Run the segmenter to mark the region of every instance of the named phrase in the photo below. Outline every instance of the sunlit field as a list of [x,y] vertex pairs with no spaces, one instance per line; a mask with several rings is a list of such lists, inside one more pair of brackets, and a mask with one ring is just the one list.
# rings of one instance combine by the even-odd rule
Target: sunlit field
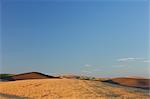
[[144,89],[136,88],[125,87],[117,85],[110,84],[98,81],[79,80],[75,79],[67,79],[63,78],[65,79],[48,79],[30,80],[11,81],[9,82],[0,82],[0,91],[1,95],[0,98],[3,99],[18,99],[22,98],[40,99],[64,99],[99,99],[116,98],[120,99],[121,98],[147,99],[150,97],[149,95],[149,91]]

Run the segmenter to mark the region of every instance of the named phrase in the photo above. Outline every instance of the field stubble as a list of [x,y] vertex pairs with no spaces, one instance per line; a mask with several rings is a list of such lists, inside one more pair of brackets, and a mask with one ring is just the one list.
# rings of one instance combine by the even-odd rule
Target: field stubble
[[118,99],[122,98],[125,99],[146,99],[150,98],[149,91],[149,90],[140,89],[136,88],[124,87],[117,85],[117,86],[98,81],[79,80],[75,79],[39,79],[37,80],[25,80],[6,82],[0,82],[0,98],[3,99],[9,99],[11,98],[9,97],[14,97],[10,99],[24,99],[24,98],[31,99]]

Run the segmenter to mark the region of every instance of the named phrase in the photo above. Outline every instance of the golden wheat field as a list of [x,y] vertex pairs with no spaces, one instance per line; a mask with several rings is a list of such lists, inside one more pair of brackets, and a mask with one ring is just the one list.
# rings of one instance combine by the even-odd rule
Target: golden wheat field
[[0,99],[114,99],[118,98],[118,99],[122,98],[127,99],[146,99],[150,98],[149,91],[144,89],[135,88],[125,87],[117,85],[110,84],[98,81],[79,80],[75,79],[39,79],[35,80],[24,80],[16,81],[4,82],[0,82]]

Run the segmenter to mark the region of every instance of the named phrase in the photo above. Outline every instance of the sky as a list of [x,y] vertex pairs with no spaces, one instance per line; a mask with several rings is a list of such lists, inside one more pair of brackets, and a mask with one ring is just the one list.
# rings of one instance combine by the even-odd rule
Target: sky
[[149,41],[148,14],[149,4],[148,0],[1,0],[1,8],[0,12],[1,20],[1,60],[1,73],[21,73],[35,71],[53,75],[62,74],[76,74],[100,77],[111,77],[130,76],[149,77],[150,64]]

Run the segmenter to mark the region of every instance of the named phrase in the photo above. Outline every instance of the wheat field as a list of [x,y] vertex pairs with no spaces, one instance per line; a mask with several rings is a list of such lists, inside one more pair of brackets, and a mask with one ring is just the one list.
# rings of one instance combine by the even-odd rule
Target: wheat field
[[118,85],[114,85],[98,81],[79,80],[75,79],[39,79],[37,80],[24,80],[16,81],[4,82],[0,82],[0,99],[118,99],[122,98],[127,99],[146,99],[150,98],[149,91],[149,90],[140,89],[136,88],[124,87]]

